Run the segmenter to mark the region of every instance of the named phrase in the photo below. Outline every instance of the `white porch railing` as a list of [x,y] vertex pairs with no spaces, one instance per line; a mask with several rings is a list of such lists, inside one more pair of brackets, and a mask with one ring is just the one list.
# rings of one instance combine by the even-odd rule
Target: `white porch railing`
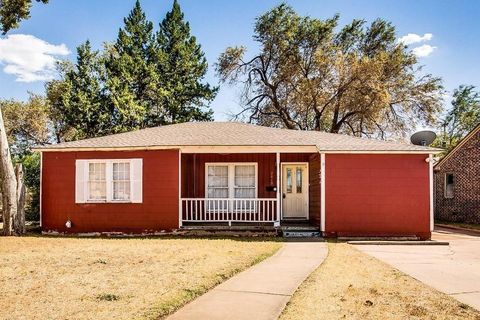
[[230,198],[182,198],[181,202],[182,222],[228,222],[229,226],[233,222],[259,222],[272,223],[279,220],[277,213],[277,198],[254,198],[250,199]]

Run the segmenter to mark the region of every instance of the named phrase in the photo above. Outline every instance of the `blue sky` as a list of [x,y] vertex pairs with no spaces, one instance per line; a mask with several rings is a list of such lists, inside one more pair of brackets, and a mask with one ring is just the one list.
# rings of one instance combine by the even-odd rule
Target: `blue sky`
[[[391,21],[396,26],[398,37],[414,33],[424,40],[412,44],[411,48],[421,47],[432,52],[424,57],[419,57],[420,64],[425,66],[425,71],[442,78],[446,89],[450,92],[460,84],[472,84],[480,87],[480,18],[480,1],[426,1],[346,1],[292,0],[287,2],[300,14],[326,19],[338,12],[341,16],[341,26],[355,18],[361,18],[371,21],[378,17]],[[8,42],[5,36],[0,36],[0,98],[26,99],[28,91],[42,94],[44,84],[42,80],[32,81],[50,76],[48,70],[43,70],[56,58],[75,59],[75,48],[88,38],[95,48],[101,48],[103,42],[115,40],[118,30],[123,24],[123,17],[127,15],[133,6],[134,0],[95,0],[72,1],[50,0],[48,5],[34,3],[30,20],[23,21],[20,28],[10,31],[6,36],[27,35]],[[250,52],[255,52],[256,46],[252,39],[254,19],[282,1],[259,0],[241,1],[211,1],[179,0],[180,4],[195,36],[201,44],[209,63],[208,82],[216,85],[218,81],[214,74],[213,65],[219,55],[227,46],[246,45]],[[228,120],[228,112],[239,108],[238,88],[224,85],[212,105],[216,120]],[[157,26],[172,5],[172,0],[141,0],[142,5],[148,17]],[[31,76],[32,69],[35,75]]]

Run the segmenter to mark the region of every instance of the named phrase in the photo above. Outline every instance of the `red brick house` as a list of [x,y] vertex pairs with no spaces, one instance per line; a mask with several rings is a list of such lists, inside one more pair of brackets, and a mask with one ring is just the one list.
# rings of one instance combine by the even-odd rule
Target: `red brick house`
[[435,188],[435,218],[440,221],[473,223],[480,224],[480,124],[460,141],[457,146],[453,149],[436,164],[434,168]]
[[326,236],[415,236],[422,239],[429,238],[433,225],[433,202],[432,155],[439,150],[426,147],[319,132],[286,130],[231,122],[204,122],[170,125],[108,136],[41,147],[37,149],[42,155],[41,184],[41,224],[43,231],[82,233],[87,232],[113,232],[140,233],[206,226],[211,224],[264,226],[277,227],[288,221],[308,221],[315,226]]

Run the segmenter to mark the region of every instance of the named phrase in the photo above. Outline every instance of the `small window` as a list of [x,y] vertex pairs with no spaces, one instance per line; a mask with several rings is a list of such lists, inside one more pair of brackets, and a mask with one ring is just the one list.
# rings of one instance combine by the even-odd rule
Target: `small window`
[[95,200],[99,201],[106,200],[107,195],[106,188],[106,163],[89,163],[88,172],[88,200]]
[[208,166],[207,193],[208,198],[228,198],[229,192],[228,166],[224,165],[211,165]]
[[286,170],[287,174],[286,182],[287,186],[286,189],[287,193],[292,193],[292,172],[291,168],[287,168]]
[[448,173],[446,174],[445,175],[445,195],[444,193],[445,198],[453,198],[454,196],[454,176],[452,173]]
[[119,162],[117,163],[113,163],[113,177],[112,181],[113,183],[113,200],[117,200],[126,201],[130,200],[130,162]]
[[235,175],[234,176],[234,198],[255,198],[256,194],[256,174],[254,165],[236,165],[234,168]]
[[296,169],[296,193],[298,194],[302,193],[303,175],[303,169],[298,167]]

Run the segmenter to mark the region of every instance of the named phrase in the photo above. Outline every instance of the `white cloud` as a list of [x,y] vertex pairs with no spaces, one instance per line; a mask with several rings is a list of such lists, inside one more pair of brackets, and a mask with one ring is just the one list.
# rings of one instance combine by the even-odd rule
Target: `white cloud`
[[426,44],[423,45],[412,49],[412,53],[418,57],[426,57],[430,55],[436,48],[436,47]]
[[414,33],[410,33],[398,39],[398,42],[400,42],[406,45],[423,42],[429,41],[433,38],[433,34],[429,33],[426,33],[422,36]]
[[53,78],[55,73],[55,64],[58,56],[64,56],[70,53],[65,44],[55,45],[51,44],[32,35],[20,34],[9,35],[5,38],[0,38],[0,63],[4,65],[3,71],[8,74],[16,75],[16,81],[24,82],[45,81]]

